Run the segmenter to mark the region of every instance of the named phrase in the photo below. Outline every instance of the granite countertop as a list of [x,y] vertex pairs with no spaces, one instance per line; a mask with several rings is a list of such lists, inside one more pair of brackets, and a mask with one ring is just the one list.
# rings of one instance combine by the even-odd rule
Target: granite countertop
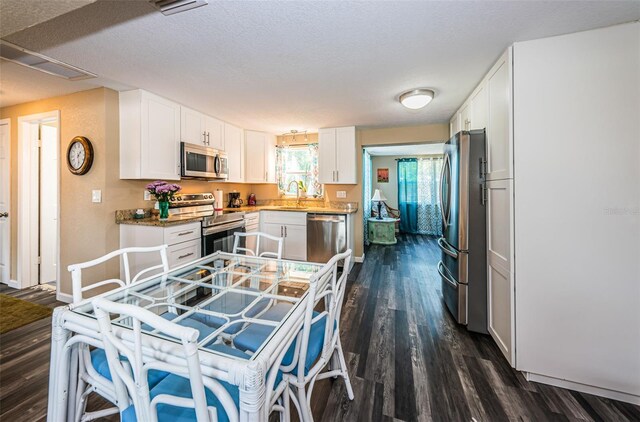
[[196,222],[201,222],[204,218],[201,216],[182,216],[170,215],[168,219],[161,221],[157,215],[153,215],[150,208],[149,209],[145,209],[144,218],[134,218],[133,216],[136,210],[120,210],[116,211],[116,223],[119,224],[135,225],[150,226],[166,227]]
[[[295,201],[264,201],[267,202],[254,206],[243,206],[239,208],[224,208],[224,211],[242,211],[246,212],[271,211],[298,212],[325,214],[353,214],[357,212],[359,204],[351,202],[331,202],[326,206],[318,206],[316,201],[307,201],[297,208]],[[151,207],[144,210],[144,218],[134,218],[135,209],[116,211],[115,223],[119,224],[152,226],[165,227],[203,221],[203,216],[180,216],[170,215],[167,220],[160,221],[157,215],[153,215]]]
[[297,207],[294,205],[257,205],[255,206],[244,206],[237,208],[224,208],[224,211],[242,211],[246,212],[271,211],[298,212],[325,214],[352,214],[356,213],[358,209],[357,206],[352,208],[329,206],[330,207],[306,206]]

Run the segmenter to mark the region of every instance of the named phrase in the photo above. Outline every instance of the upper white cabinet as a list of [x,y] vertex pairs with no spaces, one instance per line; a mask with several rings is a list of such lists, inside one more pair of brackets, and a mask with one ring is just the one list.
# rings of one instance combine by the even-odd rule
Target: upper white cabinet
[[486,129],[487,137],[487,180],[497,180],[513,178],[513,136],[512,123],[513,119],[512,70],[512,48],[508,48],[462,106],[454,115],[450,121],[450,137],[462,130]]
[[133,90],[119,93],[120,111],[120,179],[153,179],[180,180],[179,144],[180,140],[180,105],[145,91],[141,90]]
[[356,159],[356,139],[355,126],[349,127],[331,128],[320,129],[318,134],[319,150],[318,164],[319,176],[319,182],[326,184],[357,184]]
[[225,150],[224,135],[224,122],[183,106],[181,108],[181,141],[196,144],[202,144],[220,150]]
[[228,159],[228,168],[229,170],[227,182],[241,183],[245,181],[245,156],[244,133],[242,129],[233,125],[224,122],[224,139],[225,149]]
[[489,111],[487,125],[487,180],[509,179],[513,177],[513,136],[512,125],[513,117],[512,74],[512,50],[510,47],[490,71],[487,81]]
[[276,183],[276,150],[276,136],[263,132],[245,130],[245,165],[246,173],[245,182],[254,183]]

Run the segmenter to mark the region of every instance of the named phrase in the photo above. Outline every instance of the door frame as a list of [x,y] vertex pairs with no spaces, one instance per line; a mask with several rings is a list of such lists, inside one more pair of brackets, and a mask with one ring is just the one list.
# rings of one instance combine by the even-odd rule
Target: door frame
[[[4,180],[3,183],[7,183],[7,191],[8,195],[7,204],[7,208],[9,215],[6,219],[8,230],[7,232],[8,236],[8,241],[7,243],[8,247],[6,251],[7,265],[6,269],[7,273],[6,283],[9,287],[16,288],[18,287],[18,282],[11,279],[11,252],[12,247],[11,242],[11,226],[13,215],[12,217],[11,202],[11,148],[11,118],[7,118],[0,120],[0,126],[7,125],[8,135],[8,141],[5,152],[8,158],[9,172],[9,177]],[[4,242],[4,239],[0,239],[0,242]]]
[[[38,285],[39,281],[38,273],[39,241],[39,216],[40,210],[39,183],[40,173],[39,158],[40,152],[37,139],[32,138],[31,125],[47,120],[55,120],[57,128],[56,145],[57,150],[60,151],[60,110],[46,112],[18,117],[18,158],[17,162],[18,174],[18,214],[23,217],[18,222],[17,274],[18,288],[22,289]],[[57,170],[58,197],[56,237],[57,243],[57,263],[56,288],[59,289],[60,277],[60,166],[59,164]]]

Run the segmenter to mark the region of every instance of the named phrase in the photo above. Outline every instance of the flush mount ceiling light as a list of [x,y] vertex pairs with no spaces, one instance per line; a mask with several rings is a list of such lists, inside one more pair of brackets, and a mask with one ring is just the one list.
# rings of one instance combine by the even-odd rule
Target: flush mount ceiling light
[[412,109],[419,109],[426,106],[433,98],[435,94],[433,90],[419,88],[421,89],[414,89],[403,93],[399,96],[399,100],[402,105],[407,108]]

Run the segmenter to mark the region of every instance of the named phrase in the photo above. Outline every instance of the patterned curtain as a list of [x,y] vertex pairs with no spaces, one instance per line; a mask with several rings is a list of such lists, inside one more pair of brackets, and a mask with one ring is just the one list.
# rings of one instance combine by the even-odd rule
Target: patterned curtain
[[443,160],[441,157],[419,159],[417,164],[418,196],[418,210],[417,233],[422,234],[436,235],[438,236],[442,235],[441,219],[439,197],[438,193],[440,181],[440,176]]
[[[307,195],[322,196],[323,191],[322,186],[318,180],[318,143],[313,144],[288,146],[290,145],[277,146],[276,151],[276,180],[280,192],[284,192],[287,188],[290,181],[294,179],[303,181],[307,188]],[[302,159],[299,154],[302,150],[306,150],[308,155]],[[287,178],[287,171],[296,171]],[[297,151],[298,154],[296,159],[296,153],[291,151]]]
[[371,191],[372,182],[371,161],[371,155],[365,150],[363,150],[363,204],[362,211],[363,209],[364,239],[364,244],[369,246],[368,231],[368,218],[370,217],[371,201],[372,194]]
[[398,206],[400,213],[400,231],[408,233],[418,233],[418,164],[416,158],[407,158],[405,159],[399,159],[397,165],[398,189]]

